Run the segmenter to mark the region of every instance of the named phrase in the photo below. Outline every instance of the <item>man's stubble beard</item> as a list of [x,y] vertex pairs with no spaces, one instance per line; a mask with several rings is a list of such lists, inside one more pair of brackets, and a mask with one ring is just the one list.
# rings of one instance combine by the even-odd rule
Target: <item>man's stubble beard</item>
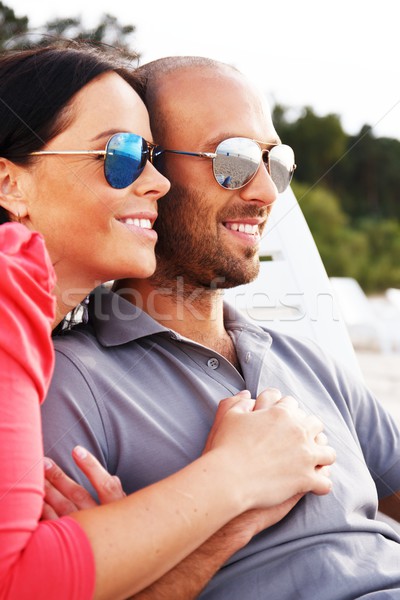
[[[235,287],[252,281],[257,277],[259,270],[258,253],[256,247],[246,247],[241,258],[234,256],[218,237],[215,222],[210,223],[211,232],[208,226],[208,208],[203,199],[204,195],[195,190],[176,185],[159,203],[159,214],[154,227],[158,234],[158,241],[156,246],[157,268],[150,280],[154,287],[174,289],[179,281],[188,287],[210,290]],[[248,205],[233,213],[215,216],[217,223],[231,219],[265,216],[266,209]]]

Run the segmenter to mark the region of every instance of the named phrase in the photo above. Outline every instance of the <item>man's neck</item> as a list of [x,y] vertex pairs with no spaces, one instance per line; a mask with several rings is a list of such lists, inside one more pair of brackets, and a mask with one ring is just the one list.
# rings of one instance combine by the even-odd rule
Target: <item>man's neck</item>
[[159,323],[194,341],[213,348],[217,341],[227,335],[224,325],[223,314],[223,294],[221,290],[209,290],[188,284],[184,280],[182,276],[175,281],[169,282],[161,287],[154,287],[150,280],[125,280],[118,282],[115,288],[121,296],[140,307]]

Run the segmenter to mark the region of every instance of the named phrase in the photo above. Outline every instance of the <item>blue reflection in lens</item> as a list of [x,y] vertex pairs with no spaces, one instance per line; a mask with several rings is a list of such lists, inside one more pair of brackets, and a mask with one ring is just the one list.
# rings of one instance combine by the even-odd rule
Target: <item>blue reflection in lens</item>
[[106,151],[107,151],[104,167],[105,176],[107,181],[113,188],[120,189],[126,188],[130,185],[139,177],[143,170],[147,159],[147,145],[144,139],[140,136],[130,133],[120,133],[111,137],[107,145]]

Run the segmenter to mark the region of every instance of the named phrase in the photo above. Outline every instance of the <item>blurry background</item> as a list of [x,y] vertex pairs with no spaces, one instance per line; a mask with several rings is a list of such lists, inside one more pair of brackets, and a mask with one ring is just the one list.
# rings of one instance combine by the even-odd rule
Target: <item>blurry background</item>
[[400,418],[400,337],[400,120],[399,36],[400,6],[397,0],[335,0],[272,1],[268,0],[203,0],[199,2],[180,0],[125,1],[71,0],[62,4],[53,1],[10,0],[0,4],[0,42],[6,47],[26,44],[25,32],[33,31],[29,39],[39,41],[41,33],[66,37],[90,37],[115,45],[119,44],[138,54],[134,64],[169,55],[194,54],[216,58],[234,65],[256,82],[269,99],[277,130],[283,141],[294,147],[298,164],[293,189],[309,225],[328,273],[332,279],[367,381],[382,399],[388,402]]

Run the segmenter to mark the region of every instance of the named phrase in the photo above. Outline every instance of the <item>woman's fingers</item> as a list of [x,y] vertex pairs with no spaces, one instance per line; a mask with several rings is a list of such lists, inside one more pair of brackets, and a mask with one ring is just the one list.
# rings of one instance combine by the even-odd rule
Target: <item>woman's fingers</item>
[[323,445],[315,444],[315,460],[318,467],[331,465],[335,462],[336,458],[336,452],[331,446],[327,445]]
[[275,388],[268,388],[259,394],[256,401],[255,410],[263,408],[268,408],[272,406],[277,405],[296,412],[298,418],[303,418],[310,435],[318,445],[324,446],[328,446],[328,439],[326,435],[323,431],[324,425],[320,419],[314,415],[307,415],[303,409],[299,405],[298,401],[291,396],[283,396],[279,390]]
[[60,515],[58,515],[54,509],[45,501],[43,503],[43,507],[42,511],[41,520],[54,520],[58,519]]
[[[78,510],[91,508],[97,504],[88,491],[65,474],[63,470],[50,459],[45,458],[45,500],[48,506],[44,508],[46,518],[53,518],[66,515]],[[96,490],[99,500],[103,505],[125,497],[119,478],[108,473],[95,457],[83,448],[78,446],[73,451],[74,460]]]
[[244,390],[233,396],[226,398],[219,403],[215,416],[214,421],[208,436],[205,446],[203,450],[203,454],[211,449],[215,435],[225,415],[232,407],[236,405],[243,408],[243,410],[248,411],[253,410],[255,401],[251,399],[250,391]]
[[256,400],[254,409],[257,410],[265,408],[269,408],[278,402],[282,399],[282,394],[278,389],[274,388],[267,388],[262,392],[260,393]]
[[123,490],[121,483],[118,477],[109,474],[94,456],[81,446],[74,447],[72,455],[77,465],[89,480],[96,491],[99,499],[102,504],[106,504],[122,498],[126,495]]
[[324,431],[324,424],[317,416],[308,414],[301,408],[298,401],[291,396],[282,396],[279,390],[275,388],[267,388],[257,397],[255,410],[267,408],[275,410],[281,408],[287,410],[297,422],[303,425],[305,437],[303,441],[308,447],[308,451],[311,458],[311,466],[314,465],[312,479],[314,480],[311,488],[314,493],[319,494],[328,494],[332,487],[331,475],[329,467],[336,461],[336,452],[329,444],[328,438]]
[[316,443],[320,445],[328,445],[328,439],[324,432],[320,432],[315,438]]
[[49,458],[44,458],[45,470],[45,500],[58,516],[69,514],[74,511],[93,507],[96,503],[87,490],[77,483],[64,473],[64,471]]
[[[313,489],[313,493],[317,495],[323,495],[328,494],[331,490],[333,486],[331,478],[331,472],[330,465],[335,461],[331,461],[328,465],[324,466],[319,466],[315,468],[315,480],[316,482]],[[334,455],[335,458],[335,452]]]

